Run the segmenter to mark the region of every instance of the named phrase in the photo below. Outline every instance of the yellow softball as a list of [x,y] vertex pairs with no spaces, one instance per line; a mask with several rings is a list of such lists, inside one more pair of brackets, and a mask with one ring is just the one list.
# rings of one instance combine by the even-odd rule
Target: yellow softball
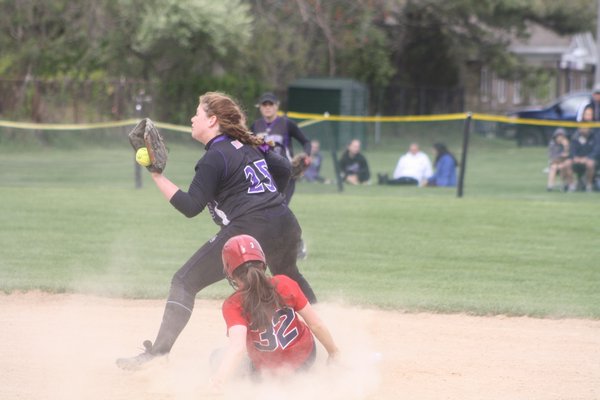
[[135,158],[137,163],[145,167],[150,165],[151,161],[146,147],[142,147],[137,150]]

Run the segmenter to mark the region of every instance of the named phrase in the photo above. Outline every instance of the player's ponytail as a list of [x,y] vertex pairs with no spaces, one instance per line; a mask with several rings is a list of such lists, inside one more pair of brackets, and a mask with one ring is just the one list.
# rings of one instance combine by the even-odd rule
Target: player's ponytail
[[199,97],[199,102],[203,107],[208,117],[215,115],[217,118],[221,131],[245,144],[258,146],[265,142],[262,138],[252,134],[247,127],[245,115],[238,103],[228,95],[218,92],[208,92]]
[[255,330],[265,329],[271,325],[274,312],[284,304],[279,294],[266,275],[264,269],[264,264],[261,262],[249,262],[234,271],[234,277],[241,281],[242,306],[244,313],[250,324],[249,328]]

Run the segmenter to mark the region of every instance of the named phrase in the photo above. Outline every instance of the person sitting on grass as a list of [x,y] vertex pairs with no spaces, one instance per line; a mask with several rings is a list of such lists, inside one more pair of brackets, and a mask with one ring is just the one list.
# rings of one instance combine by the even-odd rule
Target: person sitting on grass
[[368,164],[366,158],[360,153],[361,147],[361,142],[357,139],[353,139],[349,144],[346,151],[343,154],[339,162],[340,169],[342,178],[346,183],[354,185],[362,184],[368,182],[370,178],[370,173]]
[[[567,161],[569,168],[565,168],[568,172],[567,179],[569,183],[568,189],[570,192],[577,190],[577,183],[575,182],[574,175],[581,176],[584,180],[585,189],[588,193],[593,191],[593,182],[596,166],[596,160],[600,154],[600,138],[593,128],[587,127],[582,127],[577,129],[570,142],[570,160]],[[583,122],[589,122],[593,121],[593,111],[590,106],[583,111]]]
[[555,179],[559,173],[563,181],[563,186],[568,186],[565,177],[569,175],[566,169],[570,168],[569,163],[570,145],[565,130],[561,128],[557,128],[553,134],[552,138],[549,143],[548,150],[549,161],[547,185],[547,190],[551,191],[555,189]]
[[387,174],[378,174],[378,184],[399,185],[414,185],[419,186],[425,184],[428,178],[432,176],[433,171],[429,157],[425,153],[421,152],[418,143],[412,143],[407,153],[400,157],[393,174],[393,179],[389,179]]
[[443,143],[435,143],[433,147],[436,154],[435,163],[435,173],[425,181],[425,186],[434,187],[434,186],[449,187],[455,187],[457,182],[456,173],[457,161],[453,154],[449,152],[447,146]]
[[303,179],[308,182],[315,182],[326,183],[328,180],[320,175],[320,170],[322,163],[323,158],[320,149],[320,142],[317,140],[312,140],[311,143],[311,156],[310,154],[311,161],[309,165],[305,171],[303,175]]

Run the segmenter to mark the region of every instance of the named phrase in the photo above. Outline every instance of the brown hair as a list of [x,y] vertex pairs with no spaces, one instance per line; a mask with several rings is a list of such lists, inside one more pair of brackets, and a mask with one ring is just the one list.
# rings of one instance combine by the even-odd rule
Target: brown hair
[[283,300],[265,273],[265,265],[259,261],[250,261],[237,268],[233,273],[233,277],[239,280],[242,284],[240,290],[242,297],[242,306],[244,313],[250,324],[249,328],[253,330],[265,329],[271,326],[274,312],[285,304]]
[[232,97],[220,92],[208,92],[199,97],[199,102],[202,106],[208,117],[216,115],[221,131],[247,145],[260,145],[264,143],[264,140],[250,132],[246,125],[246,117],[239,104]]

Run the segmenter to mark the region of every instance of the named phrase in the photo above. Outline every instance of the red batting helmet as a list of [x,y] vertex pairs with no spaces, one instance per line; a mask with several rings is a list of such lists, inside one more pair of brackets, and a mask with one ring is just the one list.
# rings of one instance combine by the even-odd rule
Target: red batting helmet
[[250,235],[239,235],[231,238],[224,245],[222,252],[222,258],[226,277],[231,278],[235,270],[246,262],[253,261],[259,261],[266,265],[265,255],[258,241]]

